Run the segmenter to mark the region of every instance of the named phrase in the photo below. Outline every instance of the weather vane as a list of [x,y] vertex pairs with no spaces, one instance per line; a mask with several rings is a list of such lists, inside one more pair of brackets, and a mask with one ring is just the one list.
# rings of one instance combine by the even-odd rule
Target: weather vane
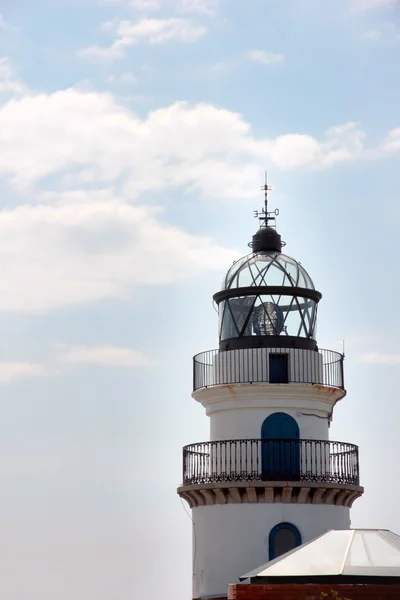
[[267,180],[267,171],[265,171],[265,182],[261,189],[264,193],[264,207],[260,211],[256,210],[254,212],[254,217],[259,219],[260,225],[265,227],[269,226],[269,222],[272,221],[271,226],[276,228],[276,218],[279,214],[279,209],[275,209],[274,211],[268,211],[268,191],[271,191],[272,187],[268,185]]

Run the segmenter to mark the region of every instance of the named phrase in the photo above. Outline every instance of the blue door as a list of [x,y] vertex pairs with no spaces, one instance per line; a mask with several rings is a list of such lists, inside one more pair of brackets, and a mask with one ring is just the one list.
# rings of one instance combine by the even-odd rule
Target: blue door
[[300,479],[300,457],[299,428],[297,422],[291,416],[284,413],[274,413],[263,422],[261,434],[262,440],[262,480],[289,481],[296,481]]
[[269,383],[288,383],[288,354],[276,354],[274,353],[269,355]]

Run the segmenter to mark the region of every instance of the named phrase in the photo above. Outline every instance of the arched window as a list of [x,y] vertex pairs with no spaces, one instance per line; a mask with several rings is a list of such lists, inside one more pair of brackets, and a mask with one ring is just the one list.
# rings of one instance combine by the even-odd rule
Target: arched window
[[269,559],[272,560],[299,546],[302,543],[300,531],[294,525],[284,522],[276,525],[271,531],[269,537]]

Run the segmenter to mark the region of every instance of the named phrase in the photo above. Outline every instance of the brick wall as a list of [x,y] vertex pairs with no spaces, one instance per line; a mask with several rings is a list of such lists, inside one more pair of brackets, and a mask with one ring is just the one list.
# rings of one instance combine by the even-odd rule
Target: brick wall
[[[253,585],[231,584],[228,589],[228,600],[340,600],[400,600],[400,585],[390,585],[324,584],[297,584]],[[328,594],[324,597],[322,594]]]

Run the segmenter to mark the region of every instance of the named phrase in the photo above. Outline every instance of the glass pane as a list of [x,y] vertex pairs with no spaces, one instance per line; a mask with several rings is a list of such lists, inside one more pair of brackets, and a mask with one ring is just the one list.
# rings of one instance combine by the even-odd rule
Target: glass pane
[[345,567],[345,573],[347,568],[356,567],[400,567],[400,554],[398,546],[394,544],[383,536],[377,531],[370,531],[362,530],[357,532],[356,530]]
[[219,303],[218,308],[218,328],[220,336],[221,338],[222,326],[223,319],[225,307],[225,301],[223,301]]
[[350,530],[329,531],[310,543],[304,545],[284,559],[273,561],[265,566],[263,570],[257,574],[261,576],[296,576],[319,575],[336,575],[341,573],[344,558],[347,551],[350,538],[354,532]]
[[246,336],[273,336],[284,335],[309,338],[315,338],[316,306],[314,301],[306,298],[291,296],[264,295],[256,297],[250,296],[232,298],[220,304],[220,316],[224,315],[222,320],[220,329],[221,339]]
[[228,271],[225,277],[223,282],[222,289],[228,289],[231,287],[243,287],[243,285],[237,281],[238,275],[243,267],[244,264],[248,262],[250,256],[246,256],[233,263],[232,267]]
[[[253,303],[254,305],[255,296],[246,296],[248,297],[237,298],[233,298],[228,301],[229,302],[230,308],[240,336],[243,335],[252,335],[252,327],[251,318],[248,319]],[[245,331],[242,330],[247,322],[246,326]]]
[[304,287],[310,289],[314,289],[313,283],[310,277],[303,267],[296,261],[292,258],[281,253],[273,252],[262,252],[245,256],[234,264],[228,272],[224,280],[222,288],[226,289],[251,286],[277,286]]
[[400,536],[388,530],[381,530],[381,534],[388,538],[400,547]]
[[[287,335],[310,338],[314,338],[315,308],[315,301],[306,298],[285,296],[281,298],[280,304],[285,315],[285,320],[284,324]],[[288,303],[292,301],[291,305]]]
[[225,308],[223,316],[221,334],[221,340],[230,339],[228,338],[238,337],[238,332],[233,318],[230,310],[228,302],[225,303]]

